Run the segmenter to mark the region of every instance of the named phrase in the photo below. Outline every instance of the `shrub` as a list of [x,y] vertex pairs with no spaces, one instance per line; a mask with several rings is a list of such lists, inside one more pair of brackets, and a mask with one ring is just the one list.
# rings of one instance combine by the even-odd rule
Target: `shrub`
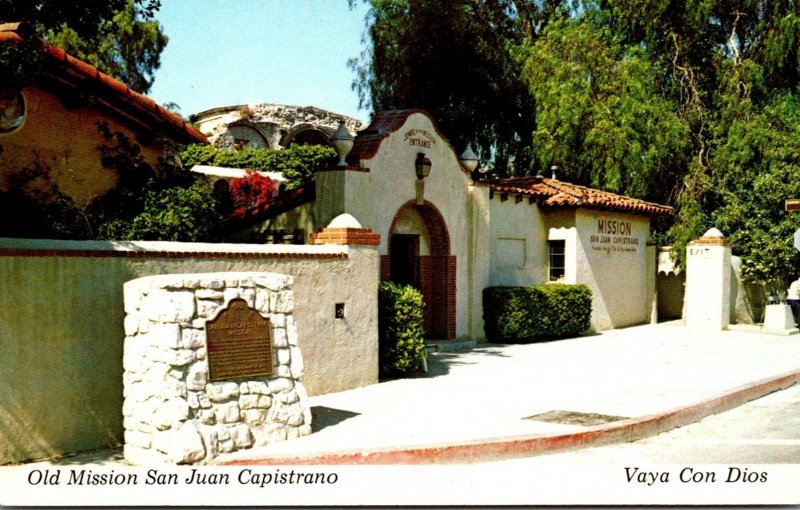
[[382,376],[398,376],[422,369],[425,352],[425,345],[423,325],[423,311],[424,305],[421,293],[417,290],[410,286],[402,286],[392,282],[383,282],[379,288],[379,362]]
[[506,342],[528,341],[577,335],[589,329],[592,306],[591,290],[585,285],[548,284],[525,287],[491,287],[484,289],[483,300],[485,329],[487,337],[490,341]]
[[282,173],[287,180],[286,188],[289,190],[294,189],[307,182],[312,181],[317,170],[335,164],[337,159],[335,150],[330,147],[318,145],[292,145],[290,148],[275,152],[274,157],[274,169]]
[[211,189],[199,180],[190,187],[169,187],[158,190],[150,189],[145,192],[143,210],[129,221],[121,219],[113,219],[102,226],[101,233],[102,238],[125,240],[158,240],[192,242],[209,240],[217,217],[214,198]]
[[196,165],[213,165],[217,152],[212,146],[200,144],[190,144],[183,149],[180,154],[180,158],[184,167],[190,168]]
[[277,190],[277,186],[273,180],[252,170],[247,170],[245,177],[235,178],[231,179],[230,188],[231,201],[234,208],[234,213],[241,213],[250,208],[258,204],[266,202],[276,194]]

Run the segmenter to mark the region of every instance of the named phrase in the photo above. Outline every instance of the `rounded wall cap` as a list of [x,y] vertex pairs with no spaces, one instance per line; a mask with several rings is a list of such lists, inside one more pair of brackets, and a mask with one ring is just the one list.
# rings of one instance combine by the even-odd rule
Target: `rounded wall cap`
[[362,228],[361,224],[351,215],[347,213],[344,213],[334,218],[328,226],[328,228]]
[[723,238],[725,237],[719,229],[713,227],[707,231],[702,237],[705,238]]

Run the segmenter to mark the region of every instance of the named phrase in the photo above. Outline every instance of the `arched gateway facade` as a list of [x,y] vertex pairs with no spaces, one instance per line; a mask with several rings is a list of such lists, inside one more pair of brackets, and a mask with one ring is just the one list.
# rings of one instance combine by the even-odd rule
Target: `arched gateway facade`
[[[320,173],[317,177],[314,214],[323,224],[327,218],[344,212],[352,215],[365,227],[382,236],[379,250],[382,281],[391,280],[413,285],[422,292],[425,304],[425,328],[428,339],[445,340],[474,337],[469,322],[469,302],[470,190],[472,182],[468,173],[461,165],[456,151],[439,132],[428,115],[418,110],[378,112],[368,128],[358,134],[353,149],[347,159],[348,165]],[[422,179],[417,176],[415,163],[421,153],[431,162],[431,173]]]
[[388,254],[381,256],[381,280],[412,285],[421,291],[425,304],[424,327],[430,339],[454,339],[456,331],[456,257],[451,254],[450,239],[446,223],[437,208],[429,202],[418,204],[413,200],[405,203],[396,214],[389,231]]

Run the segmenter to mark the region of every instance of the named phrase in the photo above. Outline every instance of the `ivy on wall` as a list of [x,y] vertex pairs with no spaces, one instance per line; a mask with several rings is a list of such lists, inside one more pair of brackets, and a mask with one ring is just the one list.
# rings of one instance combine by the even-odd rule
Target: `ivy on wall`
[[220,151],[211,146],[194,144],[186,147],[181,153],[181,159],[185,168],[190,168],[195,165],[209,165],[225,167],[248,169],[265,172],[281,172],[287,180],[286,189],[290,190],[314,179],[317,170],[333,164],[337,161],[335,150],[330,147],[318,145],[293,145],[286,149],[279,150],[264,148],[254,148],[246,147],[239,151]]

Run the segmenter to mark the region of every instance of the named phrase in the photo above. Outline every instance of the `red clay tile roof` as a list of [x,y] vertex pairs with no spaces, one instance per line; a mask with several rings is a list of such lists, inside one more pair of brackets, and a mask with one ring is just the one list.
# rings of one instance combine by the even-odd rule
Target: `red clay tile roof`
[[349,154],[347,159],[353,163],[357,164],[361,159],[367,159],[373,157],[376,153],[382,141],[391,133],[397,130],[403,125],[410,114],[418,110],[388,110],[376,113],[372,121],[367,128],[357,133],[353,148]]
[[206,143],[207,139],[201,132],[185,122],[180,116],[161,107],[151,99],[131,89],[121,82],[98,70],[94,67],[68,54],[59,48],[43,42],[34,37],[28,37],[24,25],[20,23],[0,23],[0,44],[8,43],[19,44],[38,44],[49,58],[48,71],[56,73],[59,79],[78,86],[96,95],[110,107],[131,118],[148,128],[159,128],[181,143]]
[[453,149],[447,138],[442,135],[432,118],[427,112],[421,109],[403,109],[401,110],[387,110],[376,112],[368,127],[358,132],[355,138],[353,148],[346,158],[350,165],[359,165],[361,160],[372,158],[385,138],[402,127],[410,115],[420,113],[429,118],[437,134],[444,142]]
[[532,197],[544,208],[571,207],[583,207],[588,208],[610,210],[649,215],[665,215],[673,213],[671,207],[615,194],[603,191],[543,177],[521,177],[494,180],[487,182],[493,192],[514,194]]

